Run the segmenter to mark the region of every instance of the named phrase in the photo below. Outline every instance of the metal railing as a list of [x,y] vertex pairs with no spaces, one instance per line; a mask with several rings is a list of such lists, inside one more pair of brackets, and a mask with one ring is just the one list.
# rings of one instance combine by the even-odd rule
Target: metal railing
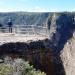
[[[33,25],[14,25],[11,27],[7,26],[7,25],[3,27],[0,27],[0,33],[10,33],[21,34],[25,34],[23,35],[27,34],[32,35],[30,34],[43,35],[48,35],[48,31],[46,26],[43,26],[39,25],[41,26]],[[12,29],[12,32],[10,32],[10,27]]]

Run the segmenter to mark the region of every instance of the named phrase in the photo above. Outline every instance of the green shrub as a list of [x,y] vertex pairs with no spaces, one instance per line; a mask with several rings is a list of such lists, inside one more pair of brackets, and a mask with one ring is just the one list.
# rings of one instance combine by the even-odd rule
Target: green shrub
[[8,75],[13,72],[13,69],[12,65],[8,64],[4,64],[0,65],[0,75]]
[[35,71],[37,70],[32,67],[34,66],[30,66],[28,62],[26,62],[22,65],[24,65],[24,69],[22,73],[22,75],[47,75],[45,73],[40,71],[41,70],[37,71]]
[[37,71],[35,71],[37,70],[32,67],[34,66],[32,66],[27,62],[21,59],[15,59],[15,61],[13,61],[12,65],[11,63],[7,64],[9,63],[5,64],[7,63],[1,64],[0,65],[0,75],[15,75],[14,73],[16,73],[16,75],[43,75],[47,75],[45,73],[40,71],[41,70]]

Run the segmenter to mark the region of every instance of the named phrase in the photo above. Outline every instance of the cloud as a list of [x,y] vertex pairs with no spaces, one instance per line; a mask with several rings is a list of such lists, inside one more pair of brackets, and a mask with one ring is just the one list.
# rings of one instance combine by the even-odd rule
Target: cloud
[[60,10],[56,8],[52,8],[51,7],[50,12],[59,12]]
[[34,12],[48,12],[50,11],[43,8],[37,7],[34,7],[36,8],[25,10],[27,9],[21,8],[16,8],[18,7],[14,8],[8,8],[2,7],[1,9],[0,7],[0,12],[12,12],[21,11]]
[[34,12],[59,12],[59,10],[55,9],[49,9],[51,10],[39,7],[34,7],[36,8],[25,10],[27,9],[21,8],[16,8],[18,7],[14,8],[8,8],[6,9],[5,7],[3,8],[4,7],[0,8],[0,12],[12,12],[21,11]]
[[17,0],[20,1],[27,1],[25,0]]
[[75,8],[73,8],[72,11],[75,11]]
[[0,0],[0,2],[11,1],[9,0]]
[[38,7],[39,6],[36,7],[32,9],[31,8],[31,12],[49,12],[49,10],[44,8]]
[[0,12],[14,12],[18,11],[16,12],[21,11],[25,11],[23,9],[15,8],[6,8],[8,9],[4,8],[0,8]]
[[72,9],[68,9],[65,11],[71,12],[75,12],[75,8],[70,8]]
[[0,7],[0,12],[5,12],[6,10],[7,9],[1,8]]
[[38,0],[31,0],[34,1],[40,1]]
[[[56,8],[49,8],[51,9],[42,8],[38,6],[36,7],[32,9],[31,8],[31,12],[59,12],[62,11]],[[30,10],[29,9],[29,11],[30,11]]]
[[0,4],[6,3],[4,2],[7,0],[3,1],[5,0],[0,0]]

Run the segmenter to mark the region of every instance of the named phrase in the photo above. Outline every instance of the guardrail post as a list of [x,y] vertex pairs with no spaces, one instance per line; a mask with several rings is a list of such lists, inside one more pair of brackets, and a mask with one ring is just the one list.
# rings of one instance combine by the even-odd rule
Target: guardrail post
[[[44,36],[42,35],[47,36],[49,36],[49,31],[46,26],[44,26],[38,25],[40,26],[34,25],[13,25],[12,29],[12,33],[17,34],[15,33],[20,33],[21,35],[21,33],[27,36],[28,35],[34,35],[34,38],[37,34],[38,35]],[[3,27],[0,27],[0,32],[3,33],[7,33],[8,32],[9,34],[9,27],[7,26]]]

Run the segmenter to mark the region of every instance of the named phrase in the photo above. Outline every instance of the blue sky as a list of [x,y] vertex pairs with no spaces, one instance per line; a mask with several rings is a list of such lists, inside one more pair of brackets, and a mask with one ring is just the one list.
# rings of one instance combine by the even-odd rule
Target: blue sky
[[75,0],[0,0],[0,12],[5,12],[18,11],[22,11],[35,12],[48,12],[61,11],[75,11]]

